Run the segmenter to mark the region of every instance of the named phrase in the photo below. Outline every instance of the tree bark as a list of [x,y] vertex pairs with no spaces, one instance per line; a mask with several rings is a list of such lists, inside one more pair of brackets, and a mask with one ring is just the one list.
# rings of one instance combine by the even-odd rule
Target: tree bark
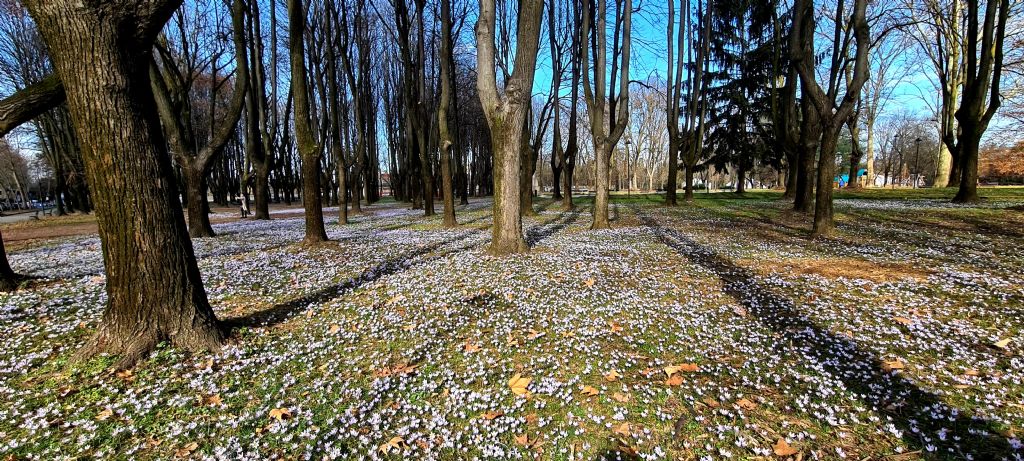
[[520,193],[519,180],[521,157],[519,152],[525,118],[529,110],[536,65],[543,4],[543,0],[523,0],[520,5],[516,41],[516,50],[513,73],[505,82],[505,91],[499,96],[495,71],[495,0],[480,0],[480,11],[476,27],[477,51],[477,87],[482,107],[490,129],[494,161],[493,172],[494,195],[492,241],[487,251],[495,256],[526,252],[528,248],[524,238],[520,213]]
[[25,2],[52,54],[53,63],[65,86],[69,109],[81,143],[85,172],[94,198],[107,278],[107,303],[98,332],[78,357],[87,357],[102,351],[122,356],[116,367],[131,366],[164,339],[181,348],[194,351],[219,349],[225,337],[207,300],[192,247],[188,237],[169,158],[161,131],[149,79],[152,43],[173,10],[179,5],[179,1],[119,2],[117,8],[70,0],[29,0]]
[[302,179],[302,200],[305,213],[305,236],[303,242],[308,245],[327,241],[320,195],[320,165],[321,149],[314,135],[311,119],[308,82],[305,63],[304,34],[306,27],[306,13],[301,0],[288,0],[289,30],[289,48],[294,109],[295,138],[302,163],[301,167]]
[[441,94],[438,108],[439,146],[440,164],[442,179],[443,211],[443,226],[448,227],[455,227],[457,224],[454,207],[454,196],[451,166],[450,161],[453,143],[449,123],[448,110],[452,102],[454,65],[453,61],[452,24],[450,0],[440,0],[441,16],[440,77]]

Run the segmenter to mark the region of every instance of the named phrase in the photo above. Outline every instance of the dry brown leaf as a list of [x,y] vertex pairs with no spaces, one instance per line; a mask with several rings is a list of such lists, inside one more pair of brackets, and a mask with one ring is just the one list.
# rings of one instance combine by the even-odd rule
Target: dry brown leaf
[[612,399],[620,403],[625,403],[629,401],[630,399],[628,395],[626,395],[617,392],[612,395]]
[[536,330],[531,329],[528,333],[527,335],[527,339],[529,340],[533,340],[543,335],[543,333]]
[[696,363],[684,363],[683,364],[672,366],[668,366],[664,368],[665,373],[670,377],[675,374],[681,372],[694,372],[698,371],[699,367]]
[[341,330],[341,326],[337,324],[331,324],[329,328],[329,334],[335,334]]
[[538,422],[539,416],[535,413],[531,413],[527,415],[526,414],[525,420],[527,424],[535,424]]
[[96,415],[95,420],[99,421],[103,421],[108,419],[112,417],[113,416],[113,412],[111,408],[107,407]]
[[795,454],[799,452],[799,451],[788,444],[783,438],[779,438],[777,442],[773,446],[773,451],[775,455],[782,457],[790,456]]
[[1008,346],[1011,341],[1011,338],[1006,338],[991,344],[995,347],[1001,349],[1007,349]]
[[895,318],[894,316],[894,321],[903,325],[910,325],[912,322],[912,320],[908,318],[904,317],[896,316]]
[[613,321],[609,321],[609,328],[612,333],[615,333],[623,331],[623,327],[619,324],[618,323]]
[[514,394],[519,395],[526,395],[528,392],[527,388],[532,380],[531,378],[522,377],[517,373],[509,380],[508,384]]
[[491,410],[486,412],[481,415],[482,418],[488,420],[493,420],[505,414],[501,411],[499,411]]
[[595,283],[595,279],[591,278],[589,279],[587,279],[584,283],[588,288],[592,288],[593,287]]
[[613,382],[621,378],[621,376],[616,370],[612,370],[604,375],[604,379],[609,382]]
[[472,343],[474,342],[467,341],[464,346],[463,349],[465,352],[470,353],[476,352],[481,350],[481,346],[477,343]]
[[716,408],[720,407],[720,403],[714,399],[710,397],[706,397],[701,401],[703,402],[707,405],[712,408]]
[[530,439],[527,434],[518,435],[514,436],[516,443],[521,446],[528,448],[535,448],[538,444],[538,439],[534,438],[535,439]]
[[886,372],[890,372],[894,370],[900,370],[905,368],[905,364],[900,360],[896,359],[897,360],[889,360],[883,361],[881,366],[882,370]]
[[221,396],[218,394],[214,394],[209,396],[200,397],[201,404],[212,406],[220,406],[223,402]]
[[275,419],[279,421],[283,421],[291,418],[292,416],[291,410],[287,408],[274,408],[269,413],[270,418]]
[[597,388],[587,385],[586,384],[583,388],[582,392],[584,395],[591,396],[591,397],[600,394],[600,392]]
[[383,444],[379,447],[379,451],[386,454],[390,452],[392,449],[396,449],[400,451],[405,444],[404,439],[399,436],[394,436],[389,441]]
[[629,422],[624,422],[621,424],[614,428],[613,432],[624,437],[629,437],[631,433],[630,429],[631,429]]
[[198,442],[192,442],[176,450],[175,451],[175,457],[180,458],[188,457],[191,453],[198,449]]
[[735,402],[739,407],[745,410],[753,410],[757,408],[757,404],[745,398],[740,399]]
[[665,384],[668,386],[679,386],[683,383],[683,379],[682,375],[677,374],[673,374],[670,378],[666,380]]

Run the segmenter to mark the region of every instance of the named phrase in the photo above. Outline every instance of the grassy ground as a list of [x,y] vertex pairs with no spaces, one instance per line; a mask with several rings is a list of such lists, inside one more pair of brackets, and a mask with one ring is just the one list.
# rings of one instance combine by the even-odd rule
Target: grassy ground
[[97,324],[105,296],[99,241],[93,237],[62,238],[13,252],[15,270],[44,278],[32,287],[0,298],[0,325],[8,338],[0,363],[0,453],[12,459],[75,459],[79,458],[340,459],[559,459],[988,459],[1019,456],[1024,420],[1024,257],[1023,212],[1007,208],[1024,203],[1023,189],[983,189],[984,203],[974,208],[949,205],[950,190],[839,192],[836,237],[809,241],[809,217],[792,213],[775,193],[698,195],[696,202],[668,210],[658,195],[613,196],[613,230],[589,231],[589,197],[572,213],[547,199],[538,200],[539,215],[526,220],[530,254],[497,260],[482,253],[489,238],[489,202],[481,200],[459,208],[460,227],[451,231],[394,204],[377,206],[348,226],[328,225],[331,244],[315,248],[301,247],[302,219],[215,224],[219,237],[194,241],[208,292],[219,315],[237,325],[231,344],[219,355],[187,356],[166,347],[136,369],[111,374],[109,356],[76,366],[66,361]]

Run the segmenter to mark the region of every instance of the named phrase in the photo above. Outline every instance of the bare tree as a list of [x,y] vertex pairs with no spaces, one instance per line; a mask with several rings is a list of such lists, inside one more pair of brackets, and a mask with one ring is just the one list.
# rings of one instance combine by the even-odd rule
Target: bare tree
[[153,42],[180,0],[114,1],[99,4],[68,0],[26,0],[26,4],[52,54],[54,66],[64,84],[68,105],[81,145],[86,174],[95,202],[106,271],[108,300],[98,332],[78,356],[87,357],[102,351],[122,355],[117,367],[131,365],[165,339],[187,350],[219,349],[225,336],[209,306],[185,223],[159,122],[149,79]]
[[289,50],[291,69],[292,96],[294,101],[294,121],[296,142],[302,162],[302,199],[305,212],[305,234],[304,243],[313,244],[327,240],[323,217],[320,192],[320,159],[323,151],[315,136],[311,117],[310,94],[306,66],[304,36],[306,29],[306,11],[302,4],[302,0],[288,0],[289,30]]
[[[611,79],[608,83],[607,39],[606,35],[607,3],[603,1],[583,5],[580,47],[584,93],[590,120],[590,129],[596,155],[596,183],[597,189],[591,229],[605,229],[610,227],[608,216],[609,196],[609,176],[612,151],[624,132],[628,122],[629,76],[631,39],[632,0],[616,0],[611,71]],[[619,84],[618,91],[614,88],[617,80]],[[593,66],[589,65],[592,54]],[[617,68],[621,74],[616,75]]]
[[495,27],[496,13],[494,0],[480,0],[480,13],[476,27],[477,53],[477,85],[481,104],[491,132],[492,148],[494,159],[494,194],[492,240],[488,252],[497,255],[525,252],[529,249],[523,235],[521,214],[520,180],[521,156],[519,150],[522,141],[524,122],[529,112],[539,43],[540,27],[543,10],[543,0],[520,0],[514,70],[504,82],[504,94],[498,92],[495,68]]
[[834,228],[832,196],[835,171],[835,155],[840,131],[857,106],[862,88],[867,78],[870,43],[869,26],[866,19],[867,0],[854,0],[853,11],[846,30],[851,32],[856,43],[856,49],[852,74],[840,104],[835,104],[840,88],[840,77],[844,74],[843,67],[848,61],[847,49],[851,40],[842,37],[845,21],[845,0],[839,0],[834,21],[835,28],[828,88],[824,89],[818,84],[815,65],[814,36],[817,24],[812,0],[797,0],[794,5],[791,50],[793,64],[799,73],[805,100],[809,100],[820,121],[821,135],[815,202],[815,212],[812,236],[828,236]]

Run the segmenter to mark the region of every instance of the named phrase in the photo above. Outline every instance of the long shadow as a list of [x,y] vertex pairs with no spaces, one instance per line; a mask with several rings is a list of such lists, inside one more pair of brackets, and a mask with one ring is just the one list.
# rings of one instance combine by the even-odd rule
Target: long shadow
[[909,446],[924,451],[921,456],[934,458],[947,457],[963,458],[970,454],[975,459],[1006,459],[1019,453],[1006,438],[998,434],[997,428],[991,421],[966,415],[961,411],[946,404],[936,395],[922,389],[909,380],[897,374],[883,372],[881,360],[849,338],[839,335],[819,326],[798,311],[792,301],[773,292],[771,288],[757,281],[755,274],[673,229],[660,226],[655,219],[637,210],[637,214],[644,224],[654,230],[663,243],[694,264],[711,270],[723,283],[725,292],[745,307],[750,315],[774,332],[783,336],[796,348],[821,365],[826,372],[843,382],[850,395],[857,396],[866,406],[889,415]]
[[464,240],[482,231],[478,229],[465,232],[456,237],[421,247],[415,250],[394,257],[364,271],[355,277],[310,293],[243,316],[224,320],[222,324],[230,330],[242,327],[264,327],[276,325],[286,321],[312,305],[319,304],[338,297],[345,293],[387,276],[399,273],[414,266],[422,264],[449,254],[467,250],[480,244],[476,243],[456,248],[433,258],[416,259],[451,244]]
[[536,246],[544,240],[563,230],[574,222],[581,212],[578,206],[568,213],[562,213],[560,217],[552,219],[526,230],[526,242],[532,248]]
[[[422,247],[387,260],[363,272],[358,276],[307,294],[240,317],[225,319],[222,324],[231,331],[241,327],[264,327],[276,325],[285,322],[310,306],[328,301],[367,284],[387,276],[396,274],[415,266],[452,254],[468,250],[484,242],[477,242],[455,248],[433,258],[416,259],[449,245],[461,241],[484,231],[485,227],[465,231],[456,237]],[[574,221],[579,212],[575,212],[549,220],[528,230],[528,241],[538,242],[560,231]]]

